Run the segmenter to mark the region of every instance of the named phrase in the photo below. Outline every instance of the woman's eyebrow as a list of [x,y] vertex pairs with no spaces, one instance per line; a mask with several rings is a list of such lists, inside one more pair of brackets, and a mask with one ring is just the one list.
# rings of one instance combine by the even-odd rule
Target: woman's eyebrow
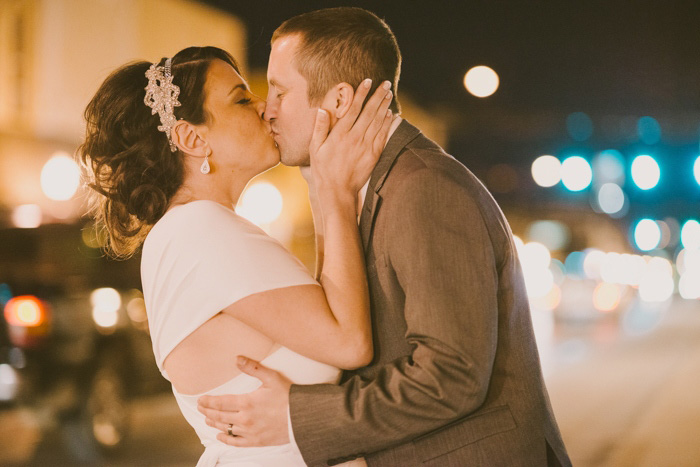
[[245,84],[241,83],[233,87],[228,94],[229,95],[233,94],[236,90],[240,89],[245,92],[246,90],[247,92],[247,87]]

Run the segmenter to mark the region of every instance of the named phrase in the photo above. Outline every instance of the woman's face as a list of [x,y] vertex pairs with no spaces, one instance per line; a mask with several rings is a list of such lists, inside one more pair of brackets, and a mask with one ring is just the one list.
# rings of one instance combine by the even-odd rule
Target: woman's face
[[212,152],[210,161],[215,171],[232,172],[238,174],[255,175],[279,163],[280,157],[271,132],[270,124],[262,118],[265,107],[265,102],[250,92],[246,83],[230,64],[218,59],[212,62],[209,68],[205,85],[205,108],[208,114],[206,139]]

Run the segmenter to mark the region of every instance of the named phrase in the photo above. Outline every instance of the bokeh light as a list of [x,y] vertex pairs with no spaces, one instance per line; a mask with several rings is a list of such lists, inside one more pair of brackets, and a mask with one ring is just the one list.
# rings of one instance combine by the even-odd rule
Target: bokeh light
[[657,143],[660,141],[662,132],[659,123],[652,117],[646,116],[640,118],[637,122],[637,134],[642,142],[648,145],[652,145]]
[[561,179],[561,163],[557,158],[551,155],[542,155],[533,162],[531,167],[531,171],[533,179],[539,186],[546,187],[551,187],[557,184]]
[[552,258],[550,264],[550,270],[553,275],[555,284],[559,285],[563,284],[566,279],[566,269],[564,263],[555,258]]
[[17,390],[19,385],[19,378],[15,369],[10,365],[3,362],[0,366],[0,401],[12,401],[15,399]]
[[679,252],[676,261],[676,267],[680,275],[688,273],[700,273],[700,249],[684,249]]
[[620,303],[622,295],[622,289],[619,285],[607,283],[599,283],[595,288],[593,294],[593,302],[594,306],[598,311],[605,312],[609,312],[615,310]]
[[700,224],[696,219],[691,219],[686,221],[683,225],[681,229],[681,242],[684,248],[700,248]]
[[42,304],[36,297],[30,296],[20,296],[12,299],[7,303],[4,309],[4,315],[6,322],[12,326],[29,327],[37,327],[45,321],[45,315],[42,309]]
[[[560,288],[557,284],[553,284],[548,292],[544,296],[538,297],[529,296],[529,302],[533,310],[542,311],[551,311],[557,308],[561,302],[562,296],[562,292]],[[533,313],[533,321],[536,315]]]
[[590,279],[601,279],[601,268],[606,256],[605,252],[595,249],[591,249],[584,250],[585,256],[583,263],[583,269],[586,277]]
[[115,326],[118,321],[118,312],[122,303],[120,293],[112,288],[97,288],[91,294],[90,299],[92,306],[92,315],[93,319],[97,325],[103,328],[110,328]]
[[472,68],[465,74],[464,81],[464,85],[468,92],[477,97],[481,98],[490,96],[495,93],[499,86],[500,82],[498,74],[494,70],[487,66],[477,66]]
[[651,219],[642,219],[635,225],[634,232],[634,243],[641,251],[649,251],[655,249],[659,245],[661,238],[661,230],[656,222]]
[[682,298],[687,299],[700,299],[700,272],[691,272],[681,275],[679,282],[679,294]]
[[554,285],[554,276],[549,268],[551,259],[551,255],[546,246],[538,242],[527,242],[520,250],[519,254],[523,271],[527,291],[529,299],[539,299],[546,296]]
[[567,226],[561,222],[548,220],[542,220],[531,223],[527,230],[527,236],[531,241],[538,242],[544,245],[550,250],[561,250],[568,244],[570,237],[570,232]]
[[528,242],[523,247],[521,251],[521,258],[522,262],[532,269],[545,269],[549,268],[551,257],[550,252],[544,244],[537,242]]
[[700,156],[698,156],[695,161],[694,164],[693,171],[696,182],[700,185]]
[[610,283],[637,286],[643,273],[647,268],[647,262],[640,255],[622,254],[614,252],[607,252],[600,267],[600,275],[603,281]]
[[108,238],[106,230],[102,228],[98,228],[96,224],[89,224],[82,229],[81,233],[81,237],[84,244],[90,248],[94,249],[103,248],[107,244]]
[[593,124],[589,116],[583,112],[575,112],[567,115],[566,122],[567,130],[570,136],[576,141],[582,142],[590,138],[593,132]]
[[610,215],[618,214],[626,207],[626,197],[621,187],[615,183],[610,182],[602,185],[598,191],[597,198],[598,205],[603,212]]
[[524,245],[524,243],[522,239],[518,236],[517,235],[513,235],[513,241],[516,247],[519,257],[522,253],[522,249]]
[[660,179],[660,169],[658,164],[654,158],[648,155],[640,155],[633,160],[631,168],[631,174],[634,182],[641,190],[648,190],[655,187],[658,183]]
[[35,228],[40,226],[42,221],[42,212],[40,207],[35,204],[25,204],[16,207],[12,213],[12,222],[15,227],[22,228]]
[[567,255],[564,264],[568,277],[575,278],[584,278],[584,263],[586,255],[580,251],[573,251]]
[[662,258],[653,258],[649,263],[647,268],[641,278],[639,285],[639,294],[641,299],[646,302],[663,302],[667,300],[673,295],[674,287],[672,271],[665,263],[654,260],[662,260]]
[[583,190],[589,186],[592,180],[592,170],[590,164],[583,158],[579,156],[573,156],[566,159],[562,162],[561,172],[562,174],[561,180],[565,187],[569,190],[574,192]]
[[236,213],[257,225],[261,226],[272,223],[281,215],[283,208],[283,199],[281,193],[273,184],[266,182],[256,182],[249,186],[243,193],[236,209]]
[[656,222],[659,227],[661,234],[660,240],[657,248],[661,249],[665,248],[669,245],[671,238],[671,230],[669,226],[665,221],[661,220],[657,220]]
[[73,197],[79,187],[80,181],[80,170],[76,162],[66,153],[62,152],[58,152],[48,160],[42,169],[41,174],[40,181],[43,193],[49,198],[53,200],[64,201]]
[[594,159],[592,164],[593,168],[594,178],[599,185],[610,182],[620,185],[624,185],[625,173],[625,165],[624,158],[620,152],[614,149],[609,149],[600,152]]

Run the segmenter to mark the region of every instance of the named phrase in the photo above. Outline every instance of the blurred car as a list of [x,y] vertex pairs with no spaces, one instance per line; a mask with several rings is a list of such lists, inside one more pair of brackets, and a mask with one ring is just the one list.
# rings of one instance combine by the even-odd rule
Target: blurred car
[[18,406],[30,409],[45,426],[59,426],[67,451],[80,460],[93,460],[118,451],[129,436],[129,401],[136,397],[169,390],[170,386],[160,374],[154,361],[148,329],[145,307],[140,288],[139,257],[119,262],[107,258],[100,249],[100,237],[91,224],[48,224],[32,229],[7,228],[0,231],[0,406]]

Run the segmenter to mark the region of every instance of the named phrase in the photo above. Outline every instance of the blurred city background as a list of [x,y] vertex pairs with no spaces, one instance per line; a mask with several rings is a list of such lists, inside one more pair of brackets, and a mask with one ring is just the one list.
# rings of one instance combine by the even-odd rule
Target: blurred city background
[[[132,60],[156,61],[190,45],[215,45],[230,51],[239,61],[253,91],[266,96],[265,71],[271,33],[283,20],[298,13],[327,6],[352,5],[370,9],[389,22],[403,53],[403,69],[398,94],[406,117],[478,175],[499,202],[517,238],[547,385],[564,439],[575,466],[700,466],[700,78],[699,42],[700,6],[696,1],[515,2],[183,0],[0,0],[0,308],[0,465],[194,465],[202,449],[153,363],[136,259],[119,263],[107,260],[100,252],[101,239],[84,215],[86,207],[74,153],[83,136],[83,109],[102,81],[115,68]],[[297,169],[277,166],[251,182],[236,209],[282,242],[311,269],[314,262],[313,226],[304,182]]]

